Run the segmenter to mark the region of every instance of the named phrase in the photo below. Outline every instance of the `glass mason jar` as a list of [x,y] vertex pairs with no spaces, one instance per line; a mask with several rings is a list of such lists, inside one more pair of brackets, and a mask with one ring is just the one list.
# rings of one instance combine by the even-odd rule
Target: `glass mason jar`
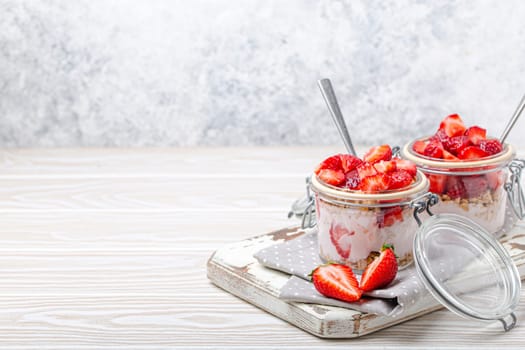
[[[439,195],[440,202],[431,209],[435,213],[451,213],[466,216],[483,227],[490,233],[496,236],[501,235],[506,218],[507,201],[506,184],[509,174],[509,165],[515,157],[515,151],[511,145],[505,144],[502,153],[476,160],[452,161],[426,157],[414,151],[413,145],[416,140],[405,145],[401,150],[401,156],[415,163],[419,169],[427,176],[430,184],[429,191]],[[518,184],[517,188],[508,188],[509,191],[521,191]],[[426,142],[427,138],[421,140]]]
[[413,216],[413,209],[410,204],[428,193],[429,182],[422,172],[418,171],[415,180],[410,186],[397,190],[384,191],[376,193],[367,193],[334,187],[321,182],[314,174],[311,179],[310,188],[314,194],[316,217],[318,232],[318,246],[321,259],[327,262],[333,262],[345,264],[356,270],[364,270],[370,259],[380,252],[383,244],[393,244],[400,268],[408,266],[413,260],[412,251],[414,236],[418,228],[418,223]]

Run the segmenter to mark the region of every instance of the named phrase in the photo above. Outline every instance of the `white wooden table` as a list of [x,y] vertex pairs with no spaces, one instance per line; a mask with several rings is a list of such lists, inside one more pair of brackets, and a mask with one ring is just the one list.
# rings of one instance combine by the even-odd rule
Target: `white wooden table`
[[320,159],[343,148],[321,148],[118,149],[66,149],[0,150],[0,349],[96,349],[221,348],[225,349],[266,348],[401,348],[523,348],[525,344],[525,297],[521,301],[517,314],[520,325],[509,333],[502,333],[499,324],[491,325],[464,320],[445,309],[360,338],[349,340],[325,340],[317,338],[215,287],[206,279],[206,261],[213,251],[225,244],[296,224],[286,218],[290,203],[304,192],[304,178]]

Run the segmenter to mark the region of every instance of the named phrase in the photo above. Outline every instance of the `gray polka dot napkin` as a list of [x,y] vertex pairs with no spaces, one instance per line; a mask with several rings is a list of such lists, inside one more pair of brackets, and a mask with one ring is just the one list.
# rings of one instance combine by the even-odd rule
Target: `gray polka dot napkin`
[[[323,263],[318,255],[317,236],[315,229],[299,237],[283,243],[279,243],[261,250],[254,255],[258,262],[266,267],[278,270],[291,275],[291,277],[281,289],[279,297],[284,300],[291,302],[298,302],[319,304],[343,307],[363,312],[392,316],[400,315],[406,307],[414,304],[424,297],[428,297],[429,293],[421,281],[413,264],[405,269],[399,271],[393,282],[383,289],[378,289],[367,293],[359,302],[349,303],[325,297],[316,291],[308,276],[314,268]],[[459,266],[463,266],[466,262],[462,255],[449,250],[442,258],[437,256],[435,260],[443,278],[451,277],[456,273]],[[360,279],[360,275],[355,276]]]

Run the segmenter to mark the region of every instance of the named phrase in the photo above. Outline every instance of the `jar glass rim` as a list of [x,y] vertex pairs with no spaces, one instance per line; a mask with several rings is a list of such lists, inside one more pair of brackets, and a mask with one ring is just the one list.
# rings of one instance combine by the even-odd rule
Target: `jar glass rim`
[[431,168],[452,169],[456,169],[473,168],[491,166],[504,166],[514,159],[515,155],[515,151],[512,145],[508,144],[503,144],[503,151],[497,154],[486,157],[476,160],[469,160],[453,161],[428,157],[417,153],[413,149],[413,144],[417,141],[425,141],[430,137],[424,137],[412,141],[404,145],[401,150],[401,154],[404,159],[407,159],[415,163],[419,166]]
[[429,187],[429,182],[425,175],[418,169],[416,175],[416,180],[410,185],[401,189],[389,190],[371,193],[364,192],[359,190],[355,190],[345,189],[329,185],[323,182],[314,174],[311,176],[311,187],[314,192],[336,198],[346,200],[390,200],[401,199],[427,192]]

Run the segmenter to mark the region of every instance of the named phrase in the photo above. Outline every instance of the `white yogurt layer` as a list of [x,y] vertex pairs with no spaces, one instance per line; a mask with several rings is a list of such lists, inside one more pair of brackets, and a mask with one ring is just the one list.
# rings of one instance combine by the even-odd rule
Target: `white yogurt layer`
[[459,200],[461,199],[451,200],[442,200],[431,209],[433,213],[437,214],[442,213],[451,213],[467,217],[486,229],[490,234],[495,234],[503,227],[505,220],[505,214],[507,197],[502,185],[491,194],[490,192],[477,198]]
[[[412,215],[412,209],[406,207],[402,212],[402,220],[397,220],[390,226],[379,227],[377,218],[383,214],[379,211],[362,209],[355,207],[341,207],[317,200],[317,217],[319,250],[321,258],[326,261],[336,262],[353,266],[362,266],[371,252],[379,252],[384,243],[393,244],[397,257],[411,256],[414,236],[418,226]],[[333,241],[335,239],[339,248],[339,252]],[[330,232],[338,231],[337,235],[332,232],[332,239]]]

